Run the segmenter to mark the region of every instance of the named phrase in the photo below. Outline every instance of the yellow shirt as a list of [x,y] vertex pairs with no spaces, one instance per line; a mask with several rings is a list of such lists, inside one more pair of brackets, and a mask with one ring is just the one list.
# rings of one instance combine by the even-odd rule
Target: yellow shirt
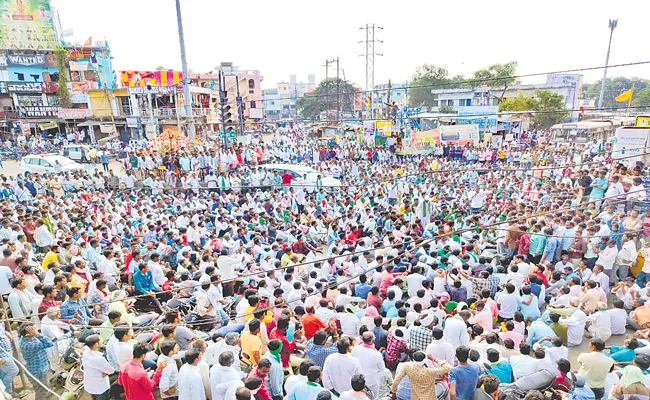
[[59,259],[57,253],[54,252],[50,250],[46,255],[43,260],[42,263],[42,269],[47,272],[49,263],[54,262],[58,262]]
[[250,360],[253,365],[257,365],[257,362],[253,358],[253,352],[259,352],[261,358],[263,355],[261,350],[262,348],[262,341],[258,336],[254,335],[249,332],[243,332],[241,335],[241,348],[243,353],[250,356]]

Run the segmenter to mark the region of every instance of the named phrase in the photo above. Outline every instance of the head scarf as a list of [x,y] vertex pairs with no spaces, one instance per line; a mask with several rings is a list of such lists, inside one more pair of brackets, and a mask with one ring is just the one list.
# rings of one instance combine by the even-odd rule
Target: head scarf
[[644,384],[644,376],[642,371],[639,367],[635,366],[626,366],[623,371],[623,379],[626,387],[627,387],[635,383],[639,383]]
[[279,347],[275,350],[273,350],[269,349],[269,353],[274,356],[277,361],[281,363],[281,358],[280,354],[282,350],[283,345],[281,341],[279,344]]

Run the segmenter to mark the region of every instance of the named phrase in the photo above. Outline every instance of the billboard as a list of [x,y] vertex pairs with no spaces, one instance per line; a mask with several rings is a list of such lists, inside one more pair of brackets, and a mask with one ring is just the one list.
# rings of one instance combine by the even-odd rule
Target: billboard
[[442,142],[450,142],[457,143],[461,145],[471,144],[477,146],[480,140],[479,130],[479,126],[474,124],[470,125],[444,125],[440,126],[440,136]]
[[650,128],[650,116],[637,116],[635,126],[638,127],[646,128]]
[[122,84],[123,86],[128,88],[139,87],[145,87],[148,85],[153,87],[166,86],[173,86],[182,85],[183,79],[182,72],[174,71],[123,71],[120,73]]
[[[650,133],[650,129],[638,128],[619,127],[616,131],[615,136],[613,140],[614,144],[612,152],[614,160],[625,157],[627,161],[628,165],[635,165],[636,161],[641,161],[642,156]],[[635,155],[639,155],[639,157],[630,157]]]
[[59,47],[58,39],[54,27],[52,19],[52,13],[49,0],[0,0],[0,49],[29,50],[54,50]]
[[376,129],[377,133],[376,136],[391,136],[392,125],[392,121],[386,121],[378,120],[380,121],[376,121]]
[[497,106],[460,106],[458,109],[458,113],[457,124],[477,124],[480,132],[486,132],[497,133],[497,123],[499,107]]

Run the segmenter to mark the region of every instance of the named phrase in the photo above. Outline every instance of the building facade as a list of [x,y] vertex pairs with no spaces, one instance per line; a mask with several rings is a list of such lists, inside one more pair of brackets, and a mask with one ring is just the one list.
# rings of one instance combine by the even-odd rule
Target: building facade
[[286,119],[297,119],[296,100],[299,98],[314,91],[317,87],[315,75],[310,73],[307,82],[298,81],[296,75],[290,75],[289,81],[282,81],[278,82],[275,88],[269,89],[265,89],[263,92],[264,97],[263,102],[266,115],[266,120],[270,121],[274,121]]

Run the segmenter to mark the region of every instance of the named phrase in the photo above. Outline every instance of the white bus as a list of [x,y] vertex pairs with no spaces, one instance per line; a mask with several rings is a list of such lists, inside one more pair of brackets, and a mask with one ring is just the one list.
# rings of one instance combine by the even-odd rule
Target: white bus
[[607,142],[614,138],[615,134],[617,128],[623,126],[633,126],[634,123],[631,118],[614,117],[610,119],[588,120],[576,122],[556,124],[551,127],[551,143],[567,143],[584,144],[589,143],[595,140]]

